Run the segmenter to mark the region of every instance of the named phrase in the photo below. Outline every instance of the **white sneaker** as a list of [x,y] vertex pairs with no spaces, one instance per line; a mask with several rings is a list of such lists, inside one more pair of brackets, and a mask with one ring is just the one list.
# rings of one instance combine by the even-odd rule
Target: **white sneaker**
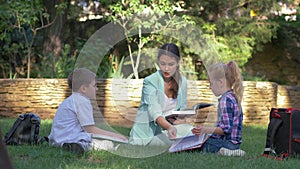
[[108,140],[101,140],[93,139],[92,141],[92,145],[93,149],[98,150],[104,150],[109,151],[117,149],[115,148],[113,142]]
[[247,153],[246,152],[240,149],[232,150],[222,147],[218,152],[219,155],[228,156],[243,156]]

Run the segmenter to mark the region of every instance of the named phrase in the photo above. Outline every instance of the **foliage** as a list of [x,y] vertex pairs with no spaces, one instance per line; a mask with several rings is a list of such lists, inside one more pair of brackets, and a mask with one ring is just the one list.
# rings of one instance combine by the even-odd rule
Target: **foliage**
[[[5,12],[0,12],[0,18],[6,21],[0,26],[1,29],[5,31],[1,31],[0,38],[4,41],[3,44],[15,44],[16,48],[7,47],[7,50],[3,52],[9,51],[9,53],[13,53],[19,50],[25,53],[23,50],[26,50],[26,57],[20,55],[20,59],[23,60],[22,67],[25,67],[25,64],[27,64],[27,78],[30,78],[31,62],[31,58],[35,41],[37,36],[37,34],[40,30],[44,29],[54,23],[49,20],[49,15],[43,7],[42,1],[36,1],[20,0],[12,1],[6,0],[2,8],[5,8]],[[17,35],[18,38],[22,39],[23,44],[16,44],[12,36],[13,35]],[[56,7],[61,10],[64,8],[64,3]],[[19,32],[16,34],[8,34],[9,32],[13,32],[15,31]],[[5,23],[7,27],[3,27]],[[8,58],[11,59],[11,57]]]
[[62,78],[66,77],[73,71],[76,59],[76,55],[70,56],[70,45],[66,44],[64,47],[64,49],[62,51],[62,56],[60,57],[59,58],[55,64],[55,66],[57,69],[57,73],[56,77],[58,78]]
[[[167,18],[167,20],[165,20],[166,24],[157,21],[166,16],[167,16],[167,13],[172,13],[172,7],[168,0],[163,0],[158,3],[154,3],[154,1],[149,1],[142,3],[138,0],[132,0],[130,1],[126,1],[118,2],[115,4],[109,5],[113,15],[108,16],[108,19],[117,23],[123,28],[127,44],[130,59],[134,77],[137,79],[139,78],[138,71],[140,64],[142,48],[146,45],[149,41],[154,39],[154,36],[150,34],[154,32],[159,32],[167,27],[167,23],[172,21],[171,18]],[[137,47],[137,55],[135,60],[133,54],[133,45]]]
[[[93,70],[108,70],[104,67],[111,69],[102,73],[101,77],[107,78],[116,76],[121,78],[128,77],[113,69],[121,64],[120,69],[131,67],[132,71],[131,75],[135,78],[145,77],[156,68],[142,70],[156,61],[156,53],[152,50],[167,42],[173,42],[180,46],[183,64],[181,70],[190,79],[206,79],[203,64],[200,69],[196,63],[201,62],[207,65],[217,61],[223,61],[236,60],[242,69],[255,52],[263,50],[265,45],[278,37],[277,32],[296,38],[297,34],[289,33],[289,27],[297,33],[300,27],[285,26],[292,23],[281,22],[284,20],[273,14],[281,8],[276,0],[253,0],[249,1],[243,0],[210,1],[200,0],[183,1],[179,0],[149,0],[145,1],[135,0],[112,1],[104,0],[87,1],[89,0],[62,1],[56,7],[58,16],[50,16],[45,5],[44,1],[12,0],[3,0],[0,6],[0,29],[0,43],[2,47],[0,51],[0,61],[1,77],[7,78],[28,77],[65,77],[70,70],[77,57],[77,53],[83,45],[75,46],[80,43],[77,39],[85,39],[99,28],[98,24],[102,26],[104,21],[112,21],[120,25],[124,29],[125,42],[116,56],[113,52],[105,53],[92,53],[99,49],[81,52],[85,57],[90,55],[91,59],[85,59],[86,63],[95,62],[92,58],[96,55],[103,55],[103,61]],[[80,24],[83,28],[70,37],[73,32],[72,27],[64,32],[63,43],[71,45],[68,54],[62,53],[58,56],[42,54],[43,31],[48,30],[53,21],[64,11],[68,11],[67,16],[69,25],[75,25]],[[104,18],[94,22],[96,26],[88,27],[88,23],[78,22],[83,18],[89,18],[92,14],[99,15]],[[290,43],[289,49],[295,49],[295,43]],[[292,54],[297,56],[297,50],[293,50]],[[285,3],[294,3],[294,0],[289,0]],[[113,55],[114,59],[109,59],[109,55]],[[68,47],[64,46],[65,53]],[[119,75],[113,75],[115,71]],[[119,62],[123,59],[123,64]],[[62,69],[67,66],[67,70]],[[124,46],[128,49],[123,50]],[[125,56],[129,56],[128,60]]]
[[[121,25],[124,30],[124,34],[126,38],[133,71],[136,78],[139,78],[137,73],[140,57],[140,51],[144,48],[162,43],[168,40],[184,45],[191,49],[183,49],[185,55],[189,61],[193,62],[199,59],[208,64],[220,60],[224,62],[231,60],[236,60],[241,68],[252,57],[252,53],[256,51],[262,50],[262,45],[269,42],[276,37],[276,32],[279,25],[275,22],[266,18],[271,15],[271,10],[277,6],[276,1],[272,0],[262,2],[257,0],[249,2],[245,1],[191,1],[187,2],[183,1],[176,1],[172,2],[166,1],[145,1],[141,2],[137,0],[128,2],[124,1],[110,5],[112,13],[108,18],[113,21]],[[181,39],[174,39],[154,35],[155,32],[168,31],[172,31],[176,30],[179,34],[173,33],[170,35],[177,37],[184,30],[186,32],[190,31],[183,44]],[[185,44],[191,44],[198,41],[206,41],[199,46],[205,46],[205,52],[201,49],[194,49]],[[197,72],[192,73],[195,69],[191,63],[183,66],[188,69],[183,72],[190,72],[193,74],[197,74]],[[135,46],[138,50],[136,60],[134,60],[132,54]],[[249,16],[250,10],[254,10],[258,15],[254,17]],[[165,24],[157,21],[164,17]],[[194,33],[195,27],[203,32]],[[144,33],[144,31],[151,30],[150,34]],[[217,60],[211,60],[212,55]],[[136,33],[136,36],[129,36]],[[188,28],[191,24],[193,28]],[[184,22],[177,19],[181,18]],[[142,16],[146,16],[146,20]],[[164,16],[171,16],[169,18]]]
[[100,78],[110,78],[119,79],[124,77],[123,73],[122,72],[122,67],[124,62],[124,58],[123,56],[119,62],[118,59],[118,58],[113,55],[109,55],[111,56],[106,56],[103,58],[101,63],[97,71],[97,76]]

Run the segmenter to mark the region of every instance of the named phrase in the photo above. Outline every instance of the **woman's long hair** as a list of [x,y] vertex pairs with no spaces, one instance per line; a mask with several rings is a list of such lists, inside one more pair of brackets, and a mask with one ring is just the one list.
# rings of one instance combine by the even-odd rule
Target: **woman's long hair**
[[[175,44],[171,43],[167,43],[162,46],[161,46],[159,51],[158,54],[158,61],[160,57],[160,56],[165,55],[172,57],[174,57],[178,63],[179,63],[180,58],[179,48]],[[176,71],[172,77],[171,76],[170,89],[172,94],[172,98],[177,98],[178,93],[179,85],[181,81],[181,75],[179,69],[179,64],[178,65]]]

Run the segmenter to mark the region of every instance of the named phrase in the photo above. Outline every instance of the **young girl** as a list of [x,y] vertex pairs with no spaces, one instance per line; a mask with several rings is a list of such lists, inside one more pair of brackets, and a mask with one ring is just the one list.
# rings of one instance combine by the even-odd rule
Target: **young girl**
[[241,104],[243,94],[243,90],[242,77],[239,70],[237,63],[231,60],[228,64],[221,63],[215,64],[209,67],[208,72],[210,88],[216,97],[220,96],[218,102],[218,119],[215,127],[210,127],[198,126],[191,130],[195,135],[200,135],[204,133],[211,134],[210,138],[206,141],[202,148],[203,151],[214,153],[217,153],[221,155],[236,156],[242,156],[246,153],[242,150],[240,150],[240,146],[242,142],[242,128],[243,114]]

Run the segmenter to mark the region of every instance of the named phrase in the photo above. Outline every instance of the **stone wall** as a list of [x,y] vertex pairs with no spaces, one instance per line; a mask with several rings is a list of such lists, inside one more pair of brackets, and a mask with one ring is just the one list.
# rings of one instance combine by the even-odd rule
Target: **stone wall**
[[[27,112],[33,112],[39,114],[42,119],[53,118],[59,105],[71,92],[68,88],[66,79],[19,79],[15,80],[1,79],[0,82],[0,115],[7,117],[15,117],[19,114]],[[103,117],[111,124],[131,127],[139,104],[143,80],[107,79],[99,79],[98,86],[97,98],[95,102],[95,111],[94,115],[96,120],[99,120]],[[244,124],[268,124],[269,112],[272,107],[296,107],[300,108],[300,86],[281,86],[271,82],[254,82],[244,81],[245,88],[243,101],[244,119]],[[188,81],[188,107],[199,102],[204,102],[217,104],[217,98],[213,96],[207,81]],[[216,106],[198,111],[196,116],[186,119],[190,123],[205,123],[208,125],[212,125],[216,118]]]

